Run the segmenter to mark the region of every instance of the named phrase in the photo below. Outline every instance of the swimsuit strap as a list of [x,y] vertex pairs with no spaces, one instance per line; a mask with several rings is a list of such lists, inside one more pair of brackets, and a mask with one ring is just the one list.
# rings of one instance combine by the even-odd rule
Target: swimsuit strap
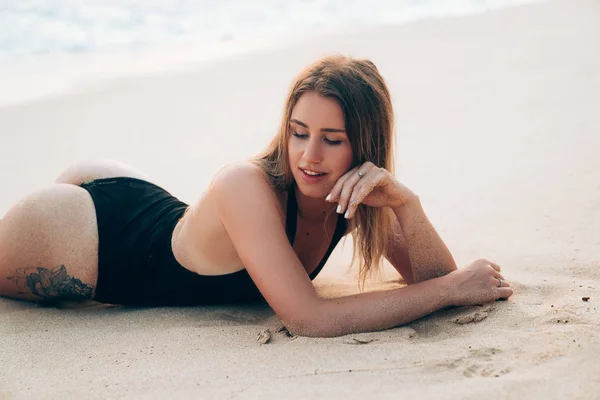
[[[295,187],[293,184],[288,192],[288,198],[286,210],[286,232],[289,242],[293,247],[297,228],[297,203],[295,193]],[[314,279],[324,266],[327,260],[337,244],[345,234],[347,227],[347,220],[341,215],[339,215],[337,221],[335,230],[329,246],[323,258],[317,267],[310,276],[311,280]]]

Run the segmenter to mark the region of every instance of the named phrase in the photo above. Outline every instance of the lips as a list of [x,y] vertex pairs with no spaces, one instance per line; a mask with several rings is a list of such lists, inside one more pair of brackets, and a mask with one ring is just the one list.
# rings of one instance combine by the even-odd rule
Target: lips
[[309,176],[317,177],[325,175],[326,173],[319,171],[311,169],[299,168],[302,172]]
[[301,175],[300,175],[303,182],[307,184],[316,184],[322,182],[327,174],[327,173],[320,171],[309,169],[298,168],[300,169]]

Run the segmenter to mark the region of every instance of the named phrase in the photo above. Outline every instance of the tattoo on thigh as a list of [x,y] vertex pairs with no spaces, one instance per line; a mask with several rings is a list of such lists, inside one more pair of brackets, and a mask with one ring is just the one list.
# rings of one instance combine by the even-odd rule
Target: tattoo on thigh
[[92,298],[94,287],[84,283],[79,279],[68,276],[66,266],[62,265],[51,269],[37,267],[21,268],[16,270],[16,275],[7,278],[24,289],[28,289],[33,294],[39,296],[44,299],[53,300],[83,300]]

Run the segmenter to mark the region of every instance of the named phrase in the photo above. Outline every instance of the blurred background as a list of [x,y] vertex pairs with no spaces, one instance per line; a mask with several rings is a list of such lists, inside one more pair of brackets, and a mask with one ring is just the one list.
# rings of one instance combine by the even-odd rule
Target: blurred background
[[0,0],[0,106],[22,102],[64,91],[84,82],[99,78],[167,70],[206,60],[212,60],[229,54],[242,52],[317,35],[369,28],[374,26],[450,16],[479,13],[517,4],[540,2],[538,0],[244,0]]

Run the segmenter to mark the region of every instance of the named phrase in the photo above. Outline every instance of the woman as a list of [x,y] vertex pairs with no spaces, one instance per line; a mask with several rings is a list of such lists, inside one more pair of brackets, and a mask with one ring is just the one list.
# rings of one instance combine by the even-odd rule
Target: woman
[[[375,65],[371,61],[337,56],[323,58],[301,72],[290,90],[280,130],[264,153],[250,160],[225,167],[215,177],[203,197],[190,207],[146,180],[144,175],[128,166],[110,161],[77,165],[65,171],[54,185],[28,196],[9,211],[0,224],[0,295],[35,301],[91,299],[106,303],[148,305],[187,305],[253,301],[264,297],[291,332],[308,336],[331,336],[384,329],[407,323],[446,306],[478,304],[512,296],[512,291],[495,264],[482,259],[458,271],[451,255],[422,210],[418,196],[396,180],[393,174],[393,112],[389,92]],[[311,281],[319,272],[338,241],[350,232],[353,236],[362,280],[386,258],[410,285],[402,288],[329,299],[318,298]]]

